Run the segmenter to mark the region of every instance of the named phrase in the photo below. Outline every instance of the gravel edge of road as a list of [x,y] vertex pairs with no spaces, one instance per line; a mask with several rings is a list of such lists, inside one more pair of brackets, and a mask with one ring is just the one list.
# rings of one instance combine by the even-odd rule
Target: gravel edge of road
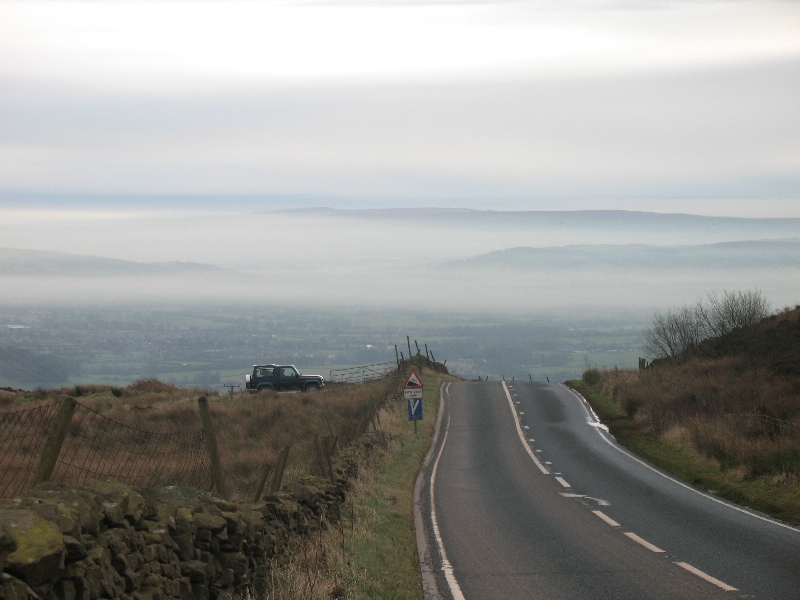
[[444,381],[440,387],[439,408],[435,427],[430,447],[421,467],[415,482],[413,499],[415,532],[424,600],[442,600],[436,580],[433,562],[428,541],[428,536],[423,515],[424,502],[422,498],[425,479],[433,456],[438,444],[444,412],[444,386],[448,384]]

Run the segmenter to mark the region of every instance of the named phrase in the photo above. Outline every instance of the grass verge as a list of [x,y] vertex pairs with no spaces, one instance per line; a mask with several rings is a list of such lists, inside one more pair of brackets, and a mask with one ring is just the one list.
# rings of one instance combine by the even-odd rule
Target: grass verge
[[628,416],[611,397],[597,387],[580,380],[574,380],[566,383],[585,397],[599,417],[619,443],[660,468],[685,481],[720,497],[767,514],[793,525],[800,526],[800,483],[779,478],[747,478],[741,469],[721,469],[719,463],[681,445],[650,434],[642,423]]
[[337,598],[402,600],[422,598],[413,516],[413,488],[416,477],[430,445],[439,405],[439,386],[444,381],[453,381],[454,377],[424,371],[421,376],[425,385],[423,403],[425,420],[418,422],[417,433],[408,418],[406,403],[402,397],[389,401],[380,414],[380,428],[375,434],[376,444],[361,462],[358,476],[341,511],[342,519],[311,539],[305,540],[290,564],[276,570],[273,586],[274,598],[305,598],[310,599]]

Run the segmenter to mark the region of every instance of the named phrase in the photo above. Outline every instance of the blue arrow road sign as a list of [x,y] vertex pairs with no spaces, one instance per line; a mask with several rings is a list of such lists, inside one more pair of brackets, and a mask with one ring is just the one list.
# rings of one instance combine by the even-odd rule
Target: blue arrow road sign
[[417,398],[413,399],[407,399],[408,409],[409,421],[415,421],[423,419],[423,415],[422,398]]

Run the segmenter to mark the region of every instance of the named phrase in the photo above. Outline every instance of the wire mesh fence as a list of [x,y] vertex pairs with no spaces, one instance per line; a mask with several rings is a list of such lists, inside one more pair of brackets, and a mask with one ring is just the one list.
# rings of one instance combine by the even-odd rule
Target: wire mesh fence
[[60,400],[49,404],[21,410],[0,412],[0,498],[8,498],[16,496],[28,489],[46,441],[47,432],[60,405]]
[[[170,484],[210,490],[212,484],[209,456],[199,426],[182,433],[143,430],[114,420],[78,402],[49,480],[67,485],[82,485],[91,479],[101,480],[114,479],[126,484],[147,487],[162,484]],[[30,485],[50,428],[61,401],[35,408],[0,413],[0,498],[14,497],[27,490]]]
[[368,380],[381,378],[391,371],[397,368],[397,363],[393,362],[388,362],[331,370],[329,373],[329,381],[352,383],[362,383]]

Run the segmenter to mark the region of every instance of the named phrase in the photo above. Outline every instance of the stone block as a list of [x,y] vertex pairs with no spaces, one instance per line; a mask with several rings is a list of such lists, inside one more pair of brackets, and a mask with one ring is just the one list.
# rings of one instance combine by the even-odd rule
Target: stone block
[[199,535],[201,531],[207,531],[216,536],[222,535],[227,527],[227,521],[224,517],[206,513],[197,513],[193,515],[193,521]]
[[206,563],[199,560],[189,560],[180,563],[181,574],[189,579],[193,583],[206,583],[209,579],[209,565]]
[[68,562],[76,562],[83,559],[87,556],[87,552],[86,548],[82,542],[68,535],[63,535],[63,541],[66,554],[65,560]]
[[192,591],[194,595],[197,600],[210,600],[210,591],[208,586],[204,584],[192,584]]
[[29,587],[34,588],[44,583],[57,581],[63,573],[65,553],[63,545],[63,536],[58,526],[41,518],[29,509],[2,509],[0,513],[0,521],[7,524],[16,544],[16,549],[6,556],[6,571],[25,582]]
[[71,579],[62,579],[55,584],[53,591],[58,600],[76,600],[77,594],[76,586]]

